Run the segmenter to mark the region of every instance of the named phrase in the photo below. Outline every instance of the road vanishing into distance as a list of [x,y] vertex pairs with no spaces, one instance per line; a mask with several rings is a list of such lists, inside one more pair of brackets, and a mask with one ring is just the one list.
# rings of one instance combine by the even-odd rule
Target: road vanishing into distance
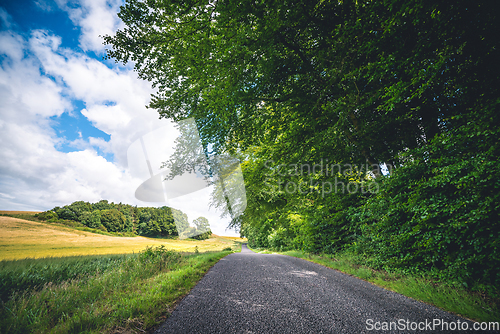
[[[171,333],[245,333],[353,333],[488,333],[484,331],[474,331],[472,322],[430,306],[376,286],[364,281],[314,263],[283,255],[254,253],[243,244],[241,253],[233,253],[220,260],[179,304],[168,319],[155,332],[164,334]],[[456,330],[444,330],[443,322],[447,322],[449,327]],[[431,328],[430,325],[440,320],[442,325]],[[392,321],[392,330],[388,327]]]

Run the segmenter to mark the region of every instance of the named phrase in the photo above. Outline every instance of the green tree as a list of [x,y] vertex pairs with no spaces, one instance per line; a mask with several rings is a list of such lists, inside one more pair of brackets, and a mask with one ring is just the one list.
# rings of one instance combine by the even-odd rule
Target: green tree
[[124,232],[126,225],[126,218],[121,212],[116,209],[109,209],[100,211],[101,217],[101,222],[104,227],[109,231],[114,232]]
[[50,210],[34,215],[39,219],[45,221],[49,221],[56,220],[58,217],[56,213],[54,211]]
[[173,216],[177,231],[179,235],[189,227],[188,215],[179,210],[175,209],[171,209],[172,214]]
[[[119,14],[125,25],[114,36],[105,36],[109,57],[124,63],[132,61],[140,77],[150,81],[157,90],[149,105],[165,117],[178,120],[194,117],[206,151],[241,155],[248,205],[245,213],[234,222],[254,246],[293,247],[315,252],[333,252],[350,247],[360,253],[376,254],[383,266],[402,265],[416,270],[435,268],[452,273],[464,283],[477,280],[498,286],[500,279],[498,253],[498,172],[495,164],[498,156],[499,134],[490,124],[497,124],[499,111],[498,84],[500,80],[500,42],[492,32],[500,30],[496,1],[458,1],[451,3],[427,0],[335,1],[268,1],[232,0],[191,2],[185,1],[149,1],[127,0]],[[348,173],[292,175],[278,166],[318,163],[322,158],[338,164],[368,164],[375,169]],[[359,184],[370,182],[382,187],[380,193],[335,193],[320,195],[316,183],[338,180]],[[288,192],[282,188],[290,183],[307,186],[307,193]],[[224,188],[215,188],[214,205],[224,208]],[[385,163],[392,165],[395,171],[392,177],[383,177],[378,168]]]
[[66,206],[62,207],[56,207],[53,209],[54,211],[60,219],[71,220],[77,220],[77,215],[71,210]]
[[199,217],[193,221],[193,223],[198,231],[203,233],[209,231],[210,229],[210,225],[208,219],[204,217]]
[[172,213],[172,209],[165,206],[160,208],[139,208],[138,213],[139,211],[138,219],[139,223],[138,228],[138,233],[143,235],[166,236],[173,235],[177,234],[177,230],[175,224],[174,217]]
[[497,94],[493,88],[498,77],[497,40],[488,37],[488,31],[499,30],[493,2],[456,1],[451,7],[442,2],[415,0],[393,0],[358,2],[342,1],[296,1],[266,2],[242,1],[192,2],[146,1],[129,0],[118,14],[126,26],[114,35],[105,37],[105,43],[112,46],[107,56],[123,62],[133,61],[140,77],[151,81],[158,90],[150,104],[161,116],[177,120],[195,116],[204,144],[213,143],[216,151],[231,150],[257,144],[264,140],[280,145],[279,154],[290,159],[307,159],[320,157],[328,152],[334,161],[365,162],[376,165],[384,162],[399,165],[399,152],[421,146],[447,128],[457,126],[451,117],[468,110],[475,105],[478,97],[485,101]]
[[100,200],[99,202],[92,204],[92,210],[106,210],[115,208],[114,203],[110,203],[106,200]]
[[91,228],[99,228],[102,226],[101,221],[101,213],[99,210],[95,210],[91,212],[87,211],[82,214],[80,218],[81,223]]
[[210,227],[210,225],[208,219],[204,217],[199,217],[193,221],[194,226],[195,225],[196,229],[194,238],[201,240],[208,239],[212,233]]

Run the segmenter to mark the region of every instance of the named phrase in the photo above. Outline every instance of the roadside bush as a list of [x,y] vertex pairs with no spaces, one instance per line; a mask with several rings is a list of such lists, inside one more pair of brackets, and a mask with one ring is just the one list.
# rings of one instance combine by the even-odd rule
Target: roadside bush
[[432,143],[424,148],[411,151],[406,155],[407,163],[383,182],[380,193],[351,216],[351,223],[361,224],[362,235],[353,247],[358,252],[365,252],[374,256],[382,266],[431,271],[445,278],[456,280],[469,287],[480,284],[496,287],[500,286],[500,184],[500,166],[496,160],[500,154],[499,142],[490,140],[500,137],[500,130],[491,125],[500,121],[498,116],[484,114],[483,118],[493,117],[490,121],[474,122],[470,120],[461,128],[436,138]]
[[276,229],[273,229],[271,233],[269,234],[267,238],[269,247],[273,249],[282,251],[284,250],[288,250],[290,247],[291,240],[289,236],[289,230],[281,226]]
[[156,247],[146,247],[146,249],[139,254],[139,260],[142,264],[149,265],[151,270],[160,272],[165,268],[171,267],[172,264],[179,262],[181,258],[181,254],[175,251],[166,249],[164,245]]
[[250,247],[255,248],[265,248],[269,247],[268,241],[267,237],[271,230],[272,229],[271,225],[271,221],[269,219],[260,225],[255,226],[251,225],[246,225],[242,227],[242,234],[248,238],[248,243]]

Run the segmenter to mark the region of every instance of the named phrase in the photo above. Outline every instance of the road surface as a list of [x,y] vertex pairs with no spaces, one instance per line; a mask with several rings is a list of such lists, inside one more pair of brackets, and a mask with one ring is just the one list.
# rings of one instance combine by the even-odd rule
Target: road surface
[[[373,285],[367,282],[304,260],[282,255],[253,253],[244,244],[241,253],[233,253],[220,260],[179,304],[172,314],[155,332],[159,334],[173,333],[177,334],[186,333],[351,333],[474,333],[471,322],[436,308]],[[465,331],[456,329],[447,331],[444,322],[448,323],[448,328],[468,326],[471,330]],[[438,327],[428,327],[435,323]]]

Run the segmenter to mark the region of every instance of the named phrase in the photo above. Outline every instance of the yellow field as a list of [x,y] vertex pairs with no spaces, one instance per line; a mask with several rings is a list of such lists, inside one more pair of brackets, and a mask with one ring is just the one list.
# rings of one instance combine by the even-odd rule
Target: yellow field
[[16,218],[0,216],[0,260],[13,259],[68,256],[79,255],[116,254],[138,252],[149,246],[165,245],[166,248],[180,251],[193,252],[197,245],[200,252],[223,249],[232,246],[238,241],[243,241],[243,239],[230,237],[216,237],[201,241],[160,239],[141,237],[117,237],[101,235],[77,230],[61,226],[35,222]]
[[246,242],[249,240],[246,238],[235,237],[229,236],[225,236],[222,238],[233,240],[239,242]]

